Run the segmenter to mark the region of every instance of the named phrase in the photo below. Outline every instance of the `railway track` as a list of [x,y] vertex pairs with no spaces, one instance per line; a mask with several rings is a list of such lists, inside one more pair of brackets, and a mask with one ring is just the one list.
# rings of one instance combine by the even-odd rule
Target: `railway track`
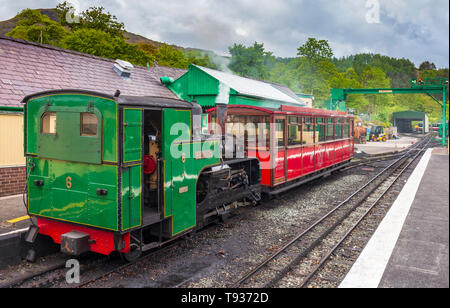
[[[60,285],[66,287],[79,288],[86,287],[104,278],[113,273],[121,271],[139,262],[143,261],[160,252],[167,250],[183,241],[181,237],[179,240],[171,243],[167,243],[163,247],[152,250],[145,254],[139,259],[132,263],[124,263],[117,260],[111,260],[111,258],[98,258],[81,263],[81,278],[87,277],[89,278],[78,284],[69,285],[65,283],[65,261],[58,264],[33,275],[30,275],[21,279],[0,287],[4,288],[19,287],[32,281],[38,281],[38,286],[49,287]],[[380,178],[382,173],[396,164],[399,160],[408,158],[414,154],[412,153],[420,153],[420,146],[424,142],[418,142],[418,143],[405,154],[404,154],[395,162],[391,164],[374,178]],[[397,157],[399,154],[382,157],[377,157],[377,159],[388,160]],[[54,274],[54,278],[45,278],[45,276],[59,270],[59,274]],[[265,284],[266,287],[274,285],[275,281]],[[340,223],[336,223],[333,227],[336,228]],[[285,275],[291,270],[289,270],[282,275]],[[336,208],[331,212],[337,212]],[[242,285],[235,284],[235,286],[240,286]],[[319,227],[315,225],[311,227]],[[200,232],[203,230],[197,230]],[[312,249],[307,250],[311,251]]]
[[[431,137],[427,136],[417,143],[405,153],[391,163],[364,185],[322,217],[297,235],[290,241],[251,270],[230,286],[234,288],[241,287],[272,287],[283,285],[285,277],[295,270],[298,276],[304,277],[301,286],[305,287],[329,259],[336,250],[348,237],[386,194],[398,179],[424,150],[431,141]],[[341,236],[335,232],[342,232]],[[311,269],[305,273],[304,269]]]
[[[28,275],[5,284],[1,284],[0,288],[16,288],[24,286],[50,287],[83,288],[104,278],[111,274],[121,271],[138,263],[147,260],[158,253],[161,253],[181,244],[186,241],[188,233],[183,235],[169,241],[161,243],[161,245],[143,253],[141,257],[135,261],[126,263],[119,258],[113,258],[96,255],[91,255],[86,257],[78,258],[80,265],[80,283],[67,284],[65,279],[67,270],[66,267],[66,260],[59,262],[56,264],[35,273]],[[211,225],[204,226],[204,228],[197,230],[197,234],[207,231]]]

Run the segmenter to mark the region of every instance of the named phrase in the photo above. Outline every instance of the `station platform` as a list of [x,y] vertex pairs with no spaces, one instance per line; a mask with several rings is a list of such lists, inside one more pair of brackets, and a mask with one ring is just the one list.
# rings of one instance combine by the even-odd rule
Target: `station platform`
[[22,194],[17,196],[13,196],[0,198],[0,236],[3,234],[8,233],[26,228],[30,225],[30,221],[23,203],[23,198]]
[[427,151],[410,177],[386,216],[339,287],[344,288],[449,288],[449,158],[447,149],[437,148]]
[[355,153],[364,153],[370,155],[375,155],[384,154],[402,151],[406,149],[417,142],[418,138],[413,136],[407,135],[400,135],[400,138],[398,139],[387,140],[386,142],[368,142],[365,144],[355,144]]

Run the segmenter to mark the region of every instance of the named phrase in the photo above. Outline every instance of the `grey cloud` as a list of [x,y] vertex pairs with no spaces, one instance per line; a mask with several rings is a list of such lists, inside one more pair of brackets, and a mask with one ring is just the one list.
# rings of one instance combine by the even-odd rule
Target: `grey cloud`
[[[235,43],[251,44],[255,41],[261,42],[277,56],[292,57],[296,55],[297,49],[309,36],[328,40],[333,48],[336,56],[345,56],[353,53],[364,52],[380,53],[395,57],[412,59],[417,66],[424,60],[434,61],[439,67],[448,67],[449,39],[449,3],[445,0],[394,0],[380,0],[380,24],[371,24],[366,22],[366,0],[229,0],[225,1],[213,0],[149,0],[145,1],[133,0],[79,0],[81,10],[93,5],[103,6],[125,23],[127,30],[156,40],[187,47],[194,47],[213,50],[221,54],[227,53],[227,47]],[[8,19],[23,8],[54,7],[58,1],[44,0],[37,1],[27,0],[16,1],[0,0],[0,19]]]

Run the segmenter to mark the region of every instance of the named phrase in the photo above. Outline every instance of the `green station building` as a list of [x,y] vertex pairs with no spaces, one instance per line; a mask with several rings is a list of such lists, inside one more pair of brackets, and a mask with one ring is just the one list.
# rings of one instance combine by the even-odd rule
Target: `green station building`
[[191,64],[187,72],[182,76],[175,80],[168,77],[162,77],[161,81],[181,99],[190,102],[194,101],[203,107],[204,110],[214,107],[217,103],[235,105],[249,105],[267,108],[278,108],[282,105],[296,106],[301,107],[308,107],[307,102],[304,98],[298,96],[286,86],[268,82],[238,76],[231,74]]

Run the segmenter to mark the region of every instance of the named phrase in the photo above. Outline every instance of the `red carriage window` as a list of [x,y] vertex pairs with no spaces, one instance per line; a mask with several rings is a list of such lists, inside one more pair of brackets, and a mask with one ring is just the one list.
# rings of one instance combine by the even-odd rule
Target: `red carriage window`
[[317,118],[316,130],[316,134],[318,142],[322,142],[326,141],[325,126],[323,118]]
[[343,135],[342,129],[343,125],[342,124],[344,121],[344,119],[340,119],[342,118],[336,120],[335,129],[335,139],[342,139],[342,135]]
[[261,147],[270,148],[270,117],[267,117],[263,116],[265,117],[260,117],[260,119],[258,123],[258,147]]
[[306,123],[303,125],[302,144],[313,144],[315,143],[314,124],[310,123]]
[[283,119],[276,119],[275,122],[275,134],[277,141],[278,148],[279,147],[284,147],[285,145],[284,131],[285,127],[285,120]]
[[334,140],[334,119],[330,118],[327,121],[326,138],[327,142],[328,141]]
[[291,146],[300,145],[302,142],[301,138],[302,126],[301,124],[297,124],[299,123],[297,117],[291,117],[289,118],[288,135],[288,145]]
[[349,128],[349,124],[347,123],[346,122],[343,126],[343,138],[348,138],[349,136],[349,132],[350,132]]

